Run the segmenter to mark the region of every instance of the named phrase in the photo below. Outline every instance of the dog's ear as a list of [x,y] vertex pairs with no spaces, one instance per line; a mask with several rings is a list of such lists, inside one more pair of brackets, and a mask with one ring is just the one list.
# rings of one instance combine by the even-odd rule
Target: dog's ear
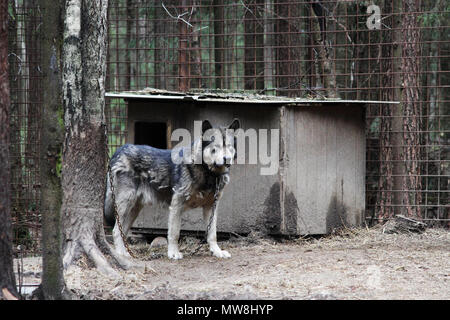
[[240,128],[240,122],[236,117],[231,124],[230,123],[229,129],[236,130]]
[[206,133],[204,132],[210,129],[212,129],[212,125],[211,124],[208,120],[204,120],[202,123],[202,134]]

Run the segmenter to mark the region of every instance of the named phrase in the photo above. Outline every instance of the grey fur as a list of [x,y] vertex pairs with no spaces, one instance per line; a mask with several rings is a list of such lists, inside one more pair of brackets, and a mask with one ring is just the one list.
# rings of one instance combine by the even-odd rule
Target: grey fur
[[[200,151],[202,156],[207,157],[202,164],[188,163],[175,164],[171,157],[172,150],[162,150],[148,146],[127,144],[118,149],[111,159],[111,173],[113,177],[116,205],[124,233],[127,234],[144,205],[156,205],[165,207],[169,209],[168,237],[168,257],[174,259],[180,259],[183,255],[179,252],[178,245],[182,212],[194,208],[202,207],[204,220],[206,225],[210,224],[211,213],[213,215],[207,237],[211,253],[220,258],[227,258],[231,255],[218,247],[216,239],[217,206],[225,186],[229,181],[229,169],[235,157],[235,145],[230,146],[230,141],[235,142],[235,136],[229,129],[237,130],[240,125],[237,119],[227,128],[219,128],[224,141],[194,141],[194,158]],[[115,220],[111,192],[111,181],[108,175],[104,210],[106,222],[113,226]],[[113,230],[113,238],[116,251],[121,255],[129,256],[124,244],[117,223]],[[213,128],[206,119],[202,124],[202,134]],[[186,152],[186,148],[180,148],[177,152]],[[216,159],[211,155],[220,155],[221,159]]]

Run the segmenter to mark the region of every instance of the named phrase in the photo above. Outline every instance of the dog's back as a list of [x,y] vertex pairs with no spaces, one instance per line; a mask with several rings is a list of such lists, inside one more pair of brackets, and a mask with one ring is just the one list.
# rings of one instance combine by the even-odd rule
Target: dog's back
[[112,227],[115,221],[111,189],[111,180],[110,173],[113,175],[115,200],[117,205],[121,205],[125,202],[139,199],[144,203],[167,203],[170,199],[172,192],[171,187],[171,179],[175,166],[171,159],[171,150],[163,150],[144,145],[137,145],[127,144],[117,149],[110,162],[111,170],[107,177],[104,213],[105,222]]

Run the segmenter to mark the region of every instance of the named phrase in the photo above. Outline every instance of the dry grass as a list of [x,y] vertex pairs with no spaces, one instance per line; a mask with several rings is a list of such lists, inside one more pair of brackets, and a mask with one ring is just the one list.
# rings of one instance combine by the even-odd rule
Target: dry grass
[[[184,238],[180,246],[186,257],[178,262],[167,259],[165,248],[154,249],[145,243],[134,244],[132,248],[139,256],[145,266],[130,271],[121,271],[121,279],[110,279],[100,274],[83,260],[66,272],[66,282],[76,297],[82,299],[289,299],[450,299],[450,232],[442,229],[429,229],[421,234],[383,234],[380,228],[342,229],[326,237],[288,240],[268,238],[256,233],[222,242],[221,246],[232,254],[232,259],[220,260],[210,256],[206,246],[200,246],[199,240],[192,238]],[[39,283],[40,269],[40,259],[29,259],[24,261],[25,282]]]

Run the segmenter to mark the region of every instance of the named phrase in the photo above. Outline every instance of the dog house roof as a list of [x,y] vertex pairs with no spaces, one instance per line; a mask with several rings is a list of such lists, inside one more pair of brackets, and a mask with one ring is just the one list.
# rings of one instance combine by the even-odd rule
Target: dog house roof
[[210,91],[204,90],[184,92],[171,91],[152,88],[146,88],[139,91],[111,92],[107,92],[104,97],[113,98],[120,98],[128,100],[133,99],[181,101],[193,101],[215,103],[244,103],[255,104],[296,105],[308,105],[315,104],[319,105],[330,104],[359,104],[363,105],[370,104],[399,104],[399,102],[393,101],[348,100],[336,99],[319,99],[297,98],[278,96],[271,96],[244,92],[224,91]]

